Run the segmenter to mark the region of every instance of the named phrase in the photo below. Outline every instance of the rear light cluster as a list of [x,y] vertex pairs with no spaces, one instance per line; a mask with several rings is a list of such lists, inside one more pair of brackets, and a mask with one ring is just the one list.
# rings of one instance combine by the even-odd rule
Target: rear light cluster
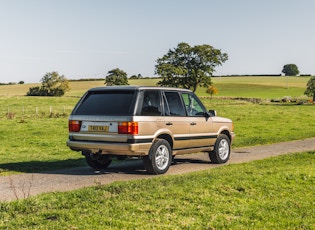
[[81,128],[81,123],[82,123],[81,121],[71,120],[69,122],[68,128],[69,126],[69,131],[72,132],[79,132]]
[[118,133],[121,134],[138,134],[138,122],[119,122],[118,127]]
[[[138,134],[138,122],[119,122],[118,125],[118,134],[134,134],[132,135]],[[69,131],[72,132],[78,132],[82,129],[81,128],[82,121],[73,120],[69,120]]]

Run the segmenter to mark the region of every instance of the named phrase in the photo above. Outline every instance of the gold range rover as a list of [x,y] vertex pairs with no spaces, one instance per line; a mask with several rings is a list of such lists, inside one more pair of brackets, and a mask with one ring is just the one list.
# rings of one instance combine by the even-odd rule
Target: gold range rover
[[230,159],[231,144],[235,136],[233,122],[229,119],[216,116],[216,112],[212,110],[207,111],[199,99],[192,91],[178,88],[133,86],[109,86],[94,88],[87,91],[74,108],[69,118],[69,139],[66,144],[74,151],[81,151],[85,157],[88,165],[95,169],[103,169],[109,166],[114,157],[121,160],[130,157],[138,157],[143,159],[145,169],[151,174],[163,174],[168,170],[175,155],[199,152],[207,152],[212,163],[225,163]]

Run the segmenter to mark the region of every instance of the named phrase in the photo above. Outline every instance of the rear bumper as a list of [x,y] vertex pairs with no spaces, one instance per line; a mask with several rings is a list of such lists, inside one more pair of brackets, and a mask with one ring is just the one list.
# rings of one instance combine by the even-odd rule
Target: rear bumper
[[94,153],[100,152],[103,154],[119,155],[130,156],[141,156],[148,155],[149,150],[151,146],[151,143],[139,143],[135,144],[125,143],[109,143],[105,142],[75,141],[69,140],[66,142],[68,147],[72,150],[77,151],[90,151]]

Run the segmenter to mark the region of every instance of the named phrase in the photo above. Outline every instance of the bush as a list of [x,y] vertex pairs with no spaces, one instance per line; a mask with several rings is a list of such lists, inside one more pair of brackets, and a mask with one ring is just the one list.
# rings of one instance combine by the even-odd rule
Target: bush
[[45,94],[47,94],[42,87],[36,86],[38,87],[33,87],[29,88],[29,91],[27,92],[27,96],[45,96]]
[[68,81],[63,75],[61,76],[56,72],[50,72],[52,73],[47,73],[42,79],[42,86],[40,87],[31,87],[27,93],[27,96],[62,96],[66,93],[65,92],[70,90],[68,83]]

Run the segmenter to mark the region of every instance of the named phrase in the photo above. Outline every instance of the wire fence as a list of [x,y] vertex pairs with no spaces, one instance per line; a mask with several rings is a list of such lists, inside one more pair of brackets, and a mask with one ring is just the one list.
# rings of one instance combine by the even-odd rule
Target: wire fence
[[68,116],[71,112],[73,108],[73,106],[53,106],[47,105],[49,106],[13,106],[1,107],[0,110],[0,119],[7,119],[26,118],[26,117],[33,118],[48,117],[52,118],[63,117]]

